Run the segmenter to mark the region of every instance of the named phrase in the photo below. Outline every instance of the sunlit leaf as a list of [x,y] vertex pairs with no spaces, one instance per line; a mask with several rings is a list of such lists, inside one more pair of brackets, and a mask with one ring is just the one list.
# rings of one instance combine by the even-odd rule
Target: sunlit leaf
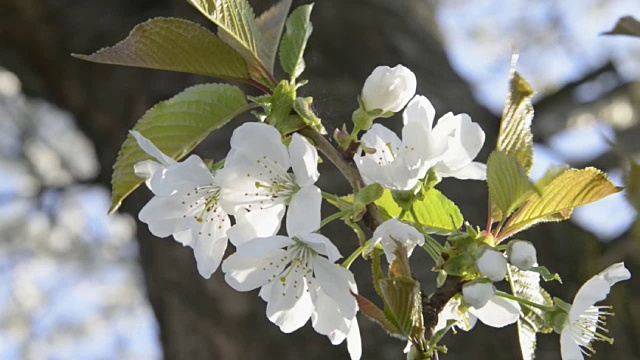
[[399,278],[397,279],[386,279],[380,280],[380,287],[386,307],[385,308],[386,317],[395,325],[404,337],[410,337],[414,332],[414,326],[418,324],[418,319],[421,315],[418,309],[419,304],[421,300],[419,284],[415,280],[408,278]]
[[[524,169],[515,156],[501,151],[494,151],[490,156],[487,162],[487,180],[491,202],[501,210],[501,216],[506,217],[508,216],[526,201],[528,197],[535,193],[536,189],[530,181]],[[493,218],[496,220],[501,220],[501,218]]]
[[254,14],[253,10],[247,0],[186,0],[218,26],[218,36],[237,51],[248,63],[250,78],[271,89],[276,85],[270,72],[267,68],[270,56],[269,51],[265,50],[262,33]]
[[303,57],[307,42],[313,28],[310,20],[310,16],[313,5],[303,5],[294,10],[286,21],[286,30],[281,43],[279,54],[282,67],[285,72],[290,74],[294,80],[302,73],[305,67],[305,63]]
[[[539,309],[526,306],[522,306],[522,311],[521,316],[518,322],[518,332],[522,355],[524,360],[533,360],[536,347],[536,333],[548,333],[553,330],[545,320],[545,315],[543,311]],[[550,296],[540,285],[540,275],[532,271],[523,271],[514,266],[509,265],[509,280],[512,292],[516,296],[544,306],[552,306],[553,302]]]
[[531,130],[531,123],[534,113],[531,100],[535,93],[526,80],[517,72],[512,69],[509,90],[504,106],[496,150],[515,156],[524,169],[527,175],[529,174],[533,164],[533,140]]
[[[224,84],[203,84],[189,88],[170,99],[159,103],[146,112],[136,124],[134,129],[153,142],[161,151],[175,159],[181,159],[191,151],[213,131],[221,127],[236,116],[250,108],[247,104],[243,93],[239,88]],[[114,168],[112,179],[112,203],[110,212],[115,211],[129,194],[144,181],[134,174],[134,163],[151,158],[139,148],[134,138],[130,135],[123,144],[119,152]]]
[[[424,194],[424,199],[416,201],[413,205],[414,213],[417,219],[410,213],[406,213],[401,220],[413,223],[426,232],[439,234],[448,235],[458,230],[462,225],[464,220],[457,206],[436,189],[432,188]],[[386,190],[380,199],[375,202],[388,217],[398,217],[403,210],[396,204],[390,191]]]
[[155,18],[136,26],[125,39],[112,47],[104,48],[90,55],[83,55],[73,54],[77,58],[93,62],[183,72],[228,79],[244,81],[250,80],[246,61],[237,52],[211,32],[199,25],[185,20],[172,18]]
[[603,33],[603,35],[626,35],[631,36],[640,37],[640,21],[636,20],[633,16],[626,16],[621,18],[620,18],[612,30],[607,32]]
[[264,56],[263,60],[264,60],[267,70],[273,73],[275,58],[287,15],[291,6],[292,0],[282,0],[260,15],[257,20],[258,24],[263,36]]
[[511,217],[505,226],[504,234],[511,234],[541,222],[566,220],[570,215],[574,208],[600,200],[622,190],[610,181],[606,174],[595,168],[588,168],[581,170],[571,169],[557,176],[542,189],[540,194],[533,194],[522,208]]
[[390,335],[404,340],[406,337],[399,330],[386,316],[383,310],[366,298],[358,294],[354,294],[360,311],[366,316],[373,321],[377,323]]

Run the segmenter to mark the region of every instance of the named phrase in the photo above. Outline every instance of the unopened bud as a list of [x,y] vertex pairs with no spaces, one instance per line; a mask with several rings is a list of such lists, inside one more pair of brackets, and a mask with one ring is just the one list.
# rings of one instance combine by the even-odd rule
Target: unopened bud
[[483,246],[480,250],[476,263],[478,270],[482,275],[494,281],[501,281],[506,277],[507,271],[507,260],[501,253],[487,246]]
[[507,253],[509,261],[511,264],[523,270],[529,270],[537,263],[537,259],[536,250],[532,243],[525,241],[519,240],[515,240],[510,242],[508,248]]
[[462,292],[464,298],[464,302],[468,305],[477,309],[484,307],[490,299],[492,299],[496,294],[496,289],[492,283],[480,280],[476,280],[463,285]]

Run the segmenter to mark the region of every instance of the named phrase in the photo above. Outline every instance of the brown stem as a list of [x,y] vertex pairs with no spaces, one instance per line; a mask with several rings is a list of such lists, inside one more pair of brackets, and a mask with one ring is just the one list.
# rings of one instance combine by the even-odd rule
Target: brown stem
[[[313,141],[315,145],[344,176],[354,190],[358,190],[364,185],[360,174],[354,163],[347,159],[322,135],[316,131],[308,127],[300,130],[300,133]],[[369,204],[367,207],[367,213],[365,216],[365,221],[371,230],[374,230],[383,222],[382,217],[377,207],[373,204]]]

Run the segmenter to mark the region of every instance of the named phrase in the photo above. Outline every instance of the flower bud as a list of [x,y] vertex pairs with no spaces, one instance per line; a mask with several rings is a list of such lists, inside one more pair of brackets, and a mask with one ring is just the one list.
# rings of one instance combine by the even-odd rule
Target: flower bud
[[508,248],[507,253],[509,261],[511,264],[523,270],[528,270],[532,268],[537,262],[536,250],[532,243],[525,241],[519,240],[515,240],[510,242]]
[[464,284],[462,289],[462,293],[464,298],[464,302],[468,305],[477,309],[484,307],[490,299],[492,299],[496,294],[496,289],[492,283],[480,280],[481,281],[476,280],[476,281],[469,282]]
[[367,111],[378,110],[383,113],[390,112],[397,112],[401,110],[415,94],[417,83],[416,77],[412,71],[400,64],[393,68],[386,66],[378,66],[365,81],[362,91],[362,101]]
[[373,234],[373,239],[369,253],[380,242],[382,246],[387,260],[390,264],[395,260],[395,252],[398,246],[404,246],[407,251],[407,256],[410,256],[415,246],[422,246],[425,242],[424,236],[412,226],[397,220],[395,217],[386,221],[376,228]]
[[479,256],[477,258],[476,265],[480,273],[493,281],[501,281],[506,277],[507,271],[507,260],[500,252],[484,245],[479,252]]

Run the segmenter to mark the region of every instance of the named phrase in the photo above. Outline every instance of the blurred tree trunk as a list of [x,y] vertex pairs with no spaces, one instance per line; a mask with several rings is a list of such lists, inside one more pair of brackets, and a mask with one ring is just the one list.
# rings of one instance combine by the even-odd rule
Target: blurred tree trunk
[[[154,16],[176,16],[207,24],[203,18],[182,0],[96,0],[88,2],[65,0],[4,0],[0,6],[0,64],[17,73],[23,82],[27,94],[45,98],[72,112],[83,130],[94,141],[103,170],[96,181],[108,186],[113,165],[120,145],[135,122],[154,103],[170,97],[190,85],[208,80],[195,76],[87,63],[71,58],[69,53],[89,53],[123,39],[134,25]],[[416,72],[419,82],[419,93],[430,97],[439,115],[448,111],[469,113],[486,131],[487,141],[481,160],[485,160],[497,133],[497,119],[475,101],[468,86],[452,69],[448,62],[435,24],[435,2],[420,0],[324,0],[316,4],[312,18],[315,30],[306,58],[310,85],[301,91],[315,97],[315,105],[320,116],[326,120],[330,129],[349,121],[361,84],[375,66],[402,63]],[[254,293],[236,293],[226,286],[219,271],[208,282],[198,276],[191,251],[171,240],[152,238],[144,225],[139,227],[140,259],[150,300],[160,325],[160,335],[165,356],[171,359],[300,359],[347,358],[346,346],[332,347],[327,338],[316,335],[308,325],[292,335],[284,335],[266,319],[264,303]],[[476,224],[484,224],[486,190],[483,182],[466,182],[464,187],[452,180],[443,190],[459,203],[467,219]],[[366,359],[399,358],[403,343],[389,337],[367,320],[360,319]],[[230,126],[214,136],[202,150],[217,160],[227,151]],[[149,197],[147,190],[140,190],[125,203],[125,209],[135,215]],[[368,293],[371,287],[364,276],[360,276],[361,292]],[[350,232],[340,227],[334,227],[349,236],[334,236],[337,242],[351,236]],[[512,347],[502,358],[512,358],[518,351]],[[323,173],[324,186],[336,178]],[[258,13],[272,4],[256,3]],[[428,268],[416,269],[417,274],[428,274]],[[384,122],[400,124],[396,118]],[[367,273],[366,265],[356,269]]]

